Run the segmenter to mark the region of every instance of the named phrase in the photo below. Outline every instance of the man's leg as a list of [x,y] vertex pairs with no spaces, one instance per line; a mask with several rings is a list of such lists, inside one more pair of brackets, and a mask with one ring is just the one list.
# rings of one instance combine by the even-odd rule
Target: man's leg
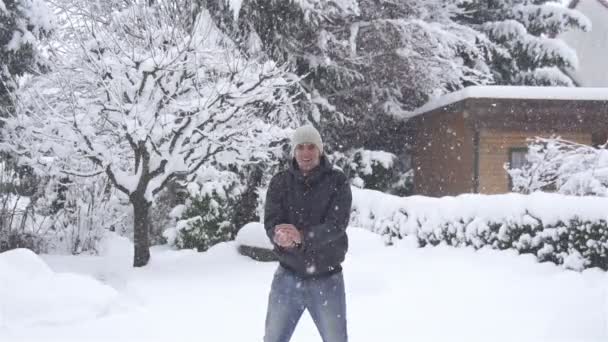
[[303,299],[303,289],[300,279],[295,275],[289,271],[279,266],[275,273],[270,292],[266,319],[265,328],[264,342],[287,342],[289,341],[302,314],[305,309]]
[[324,342],[348,342],[347,331],[346,307],[343,273],[339,273],[323,278],[311,280],[308,288],[307,307],[316,326]]

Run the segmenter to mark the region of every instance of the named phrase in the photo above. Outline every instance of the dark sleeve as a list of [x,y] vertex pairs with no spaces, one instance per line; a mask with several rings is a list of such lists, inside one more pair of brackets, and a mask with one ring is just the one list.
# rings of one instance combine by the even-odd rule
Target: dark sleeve
[[264,224],[267,235],[274,244],[274,227],[279,224],[286,223],[284,216],[285,211],[283,209],[283,195],[285,191],[284,187],[283,174],[276,174],[271,180],[266,195],[264,217]]
[[346,229],[350,219],[352,200],[351,188],[347,178],[342,172],[337,178],[336,186],[336,190],[332,195],[333,197],[330,202],[324,222],[311,228],[308,234],[303,235],[303,248],[307,248],[311,246],[326,244],[336,240],[346,234]]

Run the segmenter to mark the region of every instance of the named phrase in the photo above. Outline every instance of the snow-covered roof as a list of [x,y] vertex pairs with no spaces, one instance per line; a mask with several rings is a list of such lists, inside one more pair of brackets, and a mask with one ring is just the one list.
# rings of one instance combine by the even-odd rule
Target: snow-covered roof
[[551,100],[591,100],[608,101],[608,87],[589,88],[563,87],[516,86],[471,86],[455,92],[447,94],[436,99],[430,101],[413,112],[411,116],[416,116],[466,99],[477,98],[512,99],[528,99]]

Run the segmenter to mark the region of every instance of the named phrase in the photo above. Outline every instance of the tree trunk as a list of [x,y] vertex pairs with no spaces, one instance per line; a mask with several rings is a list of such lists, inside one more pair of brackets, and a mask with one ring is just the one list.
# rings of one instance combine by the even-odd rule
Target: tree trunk
[[149,210],[151,203],[146,200],[142,194],[138,195],[134,194],[131,198],[134,211],[134,267],[141,267],[147,265],[150,258],[149,241],[149,229],[150,225],[149,216]]

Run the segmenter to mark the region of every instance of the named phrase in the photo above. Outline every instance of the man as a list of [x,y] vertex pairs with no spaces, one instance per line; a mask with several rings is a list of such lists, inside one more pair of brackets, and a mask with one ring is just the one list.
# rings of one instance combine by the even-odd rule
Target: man
[[265,330],[264,342],[285,342],[289,341],[304,310],[308,310],[324,342],[347,342],[346,306],[343,275],[341,266],[348,248],[346,229],[349,221],[352,198],[350,186],[344,173],[333,168],[323,154],[323,144],[319,132],[310,124],[296,129],[292,138],[292,159],[289,169],[278,173],[272,179],[267,193],[265,211],[265,229],[274,246],[280,264],[274,276],[270,291]]

